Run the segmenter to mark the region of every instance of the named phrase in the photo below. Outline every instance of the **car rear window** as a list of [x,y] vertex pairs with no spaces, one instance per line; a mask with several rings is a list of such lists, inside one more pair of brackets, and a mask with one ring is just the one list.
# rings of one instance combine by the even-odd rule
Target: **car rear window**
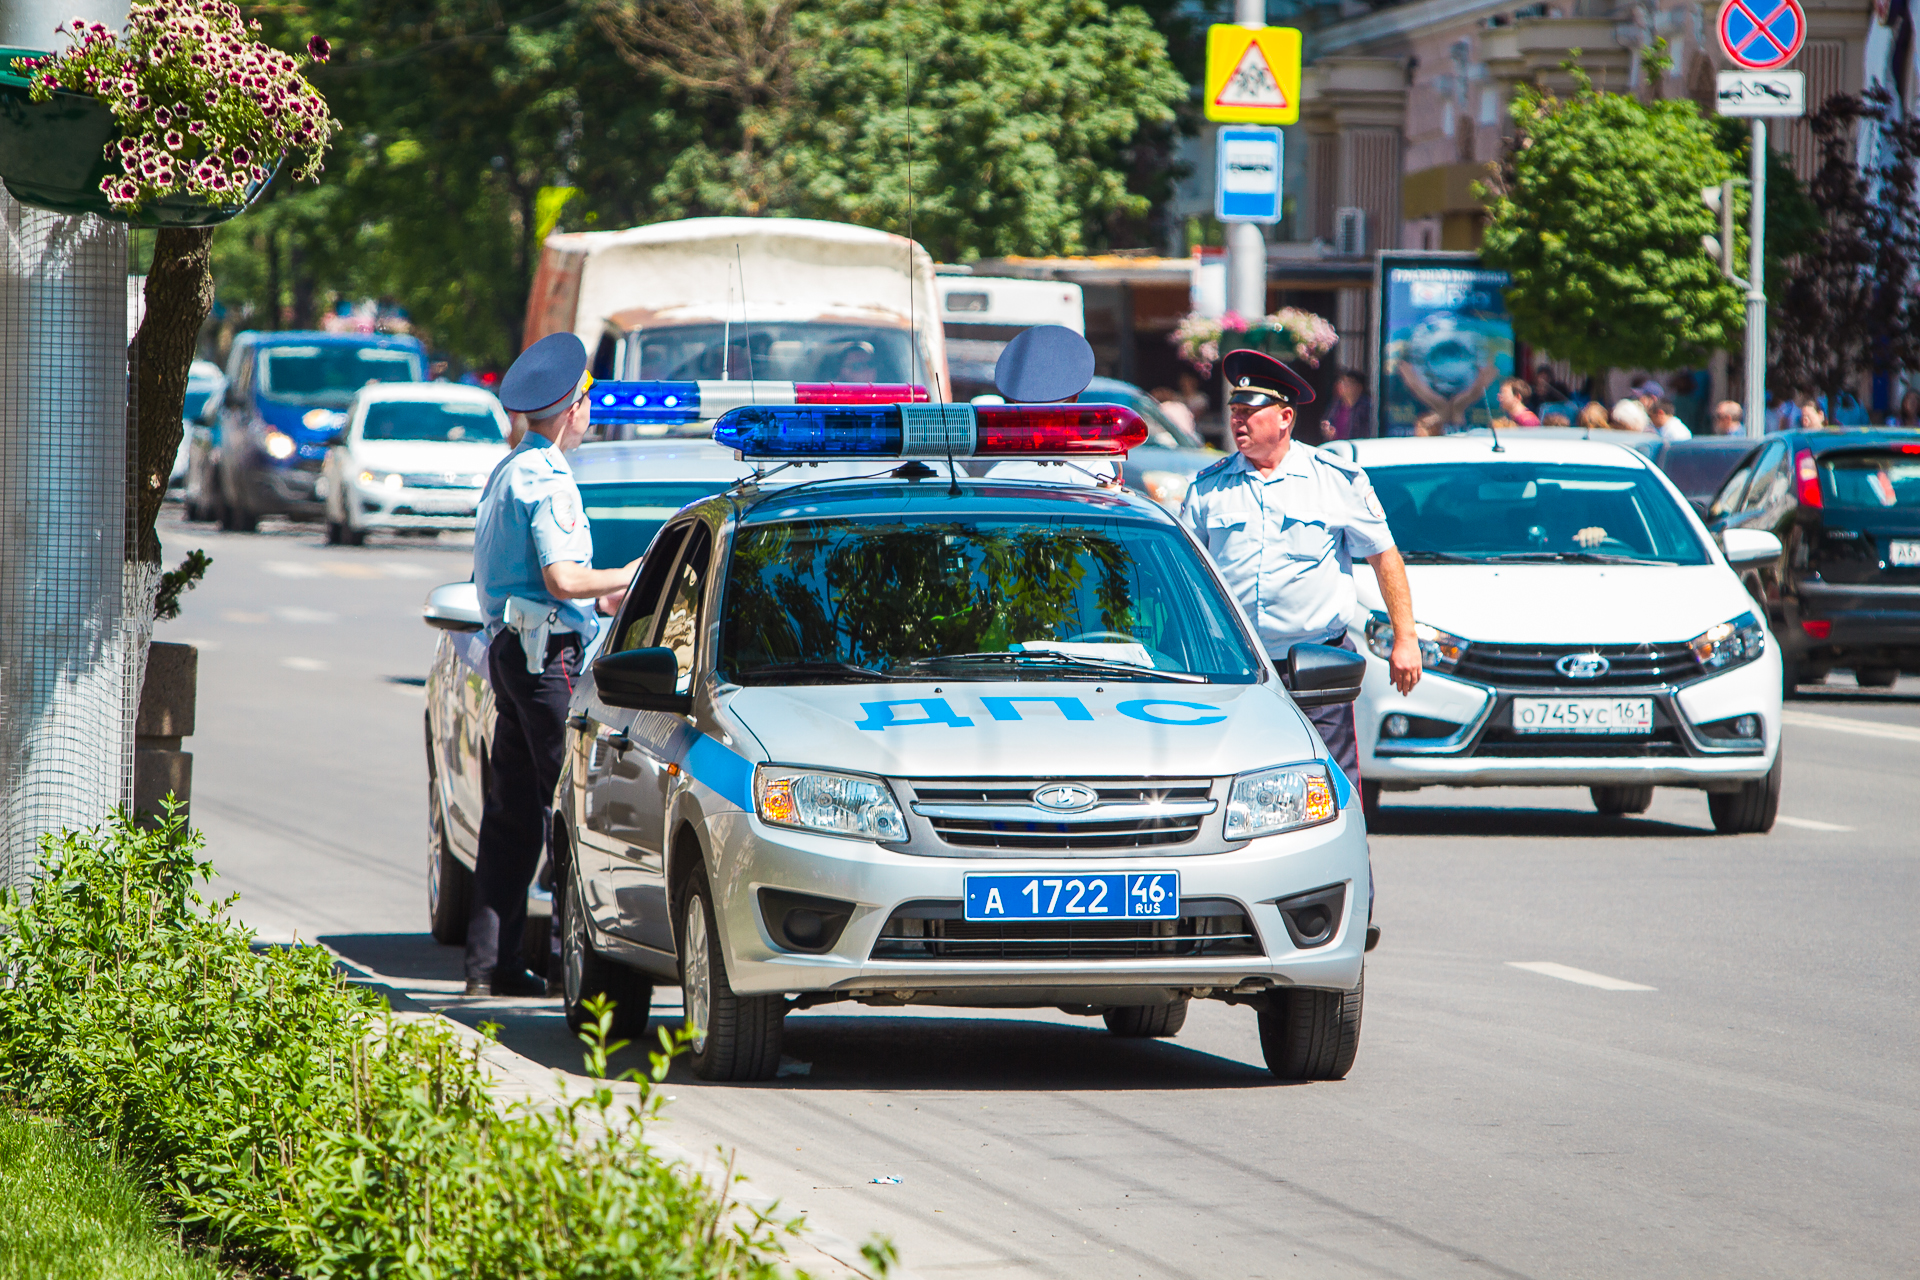
[[1888,449],[1835,451],[1821,454],[1818,458],[1823,490],[1827,501],[1837,506],[1876,508],[1920,508],[1920,444]]
[[368,405],[361,430],[363,440],[502,444],[505,440],[505,426],[489,404],[477,402],[395,401],[375,401]]

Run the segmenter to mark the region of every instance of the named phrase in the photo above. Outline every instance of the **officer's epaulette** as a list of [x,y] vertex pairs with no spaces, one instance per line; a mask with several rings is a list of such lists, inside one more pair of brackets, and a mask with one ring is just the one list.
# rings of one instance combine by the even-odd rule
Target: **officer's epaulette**
[[1219,471],[1230,463],[1237,454],[1230,453],[1223,457],[1203,468],[1195,474],[1194,479],[1198,480],[1209,476]]
[[1313,452],[1314,458],[1352,477],[1358,476],[1363,472],[1358,462],[1336,454],[1325,448],[1316,448]]

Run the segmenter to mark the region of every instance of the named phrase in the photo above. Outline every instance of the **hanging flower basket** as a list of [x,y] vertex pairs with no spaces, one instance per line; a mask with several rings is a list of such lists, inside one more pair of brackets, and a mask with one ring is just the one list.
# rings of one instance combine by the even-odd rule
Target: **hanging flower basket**
[[1331,324],[1318,315],[1295,308],[1284,308],[1250,326],[1241,316],[1231,311],[1216,319],[1194,313],[1184,317],[1170,338],[1184,360],[1196,367],[1202,376],[1208,375],[1224,350],[1241,349],[1257,350],[1285,362],[1299,361],[1313,368],[1334,345],[1338,337]]
[[12,196],[24,203],[66,214],[90,213],[141,227],[188,227],[218,224],[239,215],[268,186],[288,156],[295,156],[298,177],[313,179],[328,139],[337,127],[322,100],[300,73],[307,61],[324,61],[329,53],[325,40],[312,40],[305,59],[277,52],[258,41],[259,22],[248,22],[228,0],[135,0],[124,34],[79,19],[57,29],[70,43],[62,54],[0,49],[0,175]]

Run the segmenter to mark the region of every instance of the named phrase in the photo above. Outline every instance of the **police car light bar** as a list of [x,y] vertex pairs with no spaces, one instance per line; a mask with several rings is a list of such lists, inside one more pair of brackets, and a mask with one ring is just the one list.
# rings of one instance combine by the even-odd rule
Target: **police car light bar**
[[749,406],[731,410],[714,425],[713,440],[747,458],[784,459],[990,457],[1102,457],[1123,455],[1146,440],[1147,425],[1131,408],[1109,404],[1010,405],[930,404],[822,406]]
[[719,417],[735,407],[755,405],[797,405],[832,404],[861,405],[927,402],[930,397],[925,387],[903,384],[803,383],[765,381],[708,380],[704,381],[596,381],[589,393],[592,423],[622,423],[675,425]]

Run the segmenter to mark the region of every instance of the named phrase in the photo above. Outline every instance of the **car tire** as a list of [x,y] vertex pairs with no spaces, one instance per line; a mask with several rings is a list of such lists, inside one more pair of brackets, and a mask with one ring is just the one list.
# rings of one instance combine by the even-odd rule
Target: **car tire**
[[1122,1038],[1171,1038],[1181,1030],[1187,1017],[1190,1001],[1188,997],[1182,996],[1164,1005],[1122,1006],[1106,1009],[1102,1016],[1109,1033]]
[[428,905],[431,936],[441,945],[461,945],[465,943],[471,904],[473,873],[452,852],[446,838],[443,813],[435,780],[430,770],[428,789]]
[[599,953],[593,946],[576,869],[569,868],[560,912],[562,1000],[568,1028],[577,1033],[591,1021],[586,1002],[602,995],[614,1002],[611,1034],[617,1038],[637,1041],[647,1030],[653,998],[654,984],[648,977]]
[[1378,820],[1381,812],[1382,798],[1382,785],[1377,782],[1367,782],[1363,780],[1361,784],[1361,794],[1364,823],[1371,829]]
[[342,545],[345,541],[345,532],[341,523],[329,517],[326,521],[325,527],[326,535],[326,541],[328,545]]
[[244,506],[242,501],[231,500],[223,496],[220,503],[219,524],[222,531],[240,533],[253,533],[257,531],[260,517]]
[[686,880],[677,917],[680,923],[678,944],[687,1029],[692,1037],[688,1058],[697,1076],[717,1081],[749,1081],[774,1079],[780,1063],[785,1000],[781,995],[736,996],[728,982],[709,884],[703,869],[695,868]]
[[1756,834],[1769,832],[1775,824],[1782,782],[1784,750],[1777,752],[1774,764],[1764,777],[1745,782],[1737,792],[1709,793],[1707,799],[1715,830],[1722,834]]
[[1364,971],[1359,985],[1351,992],[1287,989],[1269,993],[1270,1007],[1259,1012],[1259,1029],[1263,1056],[1273,1076],[1285,1080],[1337,1080],[1345,1077],[1355,1060],[1361,1024],[1364,995]]
[[1594,806],[1600,814],[1608,816],[1623,816],[1643,813],[1649,808],[1653,798],[1654,788],[1652,784],[1636,785],[1619,785],[1594,786],[1589,788]]
[[1863,688],[1892,688],[1898,681],[1901,672],[1898,667],[1890,665],[1886,666],[1870,665],[1855,668],[1854,675],[1857,686]]

